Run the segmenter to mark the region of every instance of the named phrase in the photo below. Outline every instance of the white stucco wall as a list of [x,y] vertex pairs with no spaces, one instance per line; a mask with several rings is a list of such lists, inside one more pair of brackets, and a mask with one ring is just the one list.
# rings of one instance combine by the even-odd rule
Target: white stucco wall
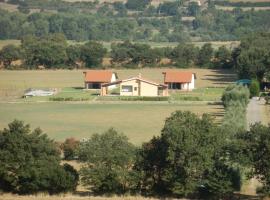
[[192,91],[195,87],[195,76],[196,75],[192,74],[192,79],[190,83],[185,83],[181,84],[181,90]]
[[[115,82],[117,79],[116,78],[116,74],[114,73],[112,73],[111,82]],[[115,88],[118,86],[116,85],[115,85],[108,86],[108,90],[109,88],[110,90]]]

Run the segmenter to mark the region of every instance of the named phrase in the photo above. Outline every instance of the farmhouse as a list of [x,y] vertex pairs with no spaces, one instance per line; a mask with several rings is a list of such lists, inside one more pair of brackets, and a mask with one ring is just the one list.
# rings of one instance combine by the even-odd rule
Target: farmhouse
[[[116,73],[109,70],[90,70],[83,72],[84,74],[85,89],[101,89],[102,84],[104,84],[114,82],[116,81],[118,77]],[[110,87],[109,85],[109,89],[111,89],[115,88],[115,85],[111,85]]]
[[104,96],[108,94],[108,90],[107,88],[113,85],[119,85],[120,89],[120,96],[168,96],[168,93],[167,86],[163,84],[161,84],[142,78],[140,74],[138,76],[130,78],[124,80],[120,80],[115,82],[104,84],[102,86],[101,95]]
[[165,71],[167,72],[163,72],[164,76],[164,84],[167,85],[169,90],[178,90],[187,91],[191,91],[195,88],[195,84],[196,74],[191,72],[173,71]]

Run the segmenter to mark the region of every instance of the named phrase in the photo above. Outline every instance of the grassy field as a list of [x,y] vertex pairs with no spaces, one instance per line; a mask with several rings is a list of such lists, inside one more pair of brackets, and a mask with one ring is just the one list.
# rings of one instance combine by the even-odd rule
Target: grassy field
[[164,124],[164,120],[173,112],[177,110],[188,110],[200,115],[205,112],[209,112],[214,116],[220,117],[223,113],[223,108],[219,105],[212,105],[189,103],[174,104],[162,103],[116,103],[112,104],[100,103],[85,104],[81,103],[66,103],[53,102],[49,103],[0,103],[0,129],[6,127],[9,122],[16,118],[31,124],[33,128],[40,126],[51,138],[61,141],[68,137],[75,137],[79,139],[84,138],[88,138],[91,134],[103,132],[111,127],[113,127],[127,135],[134,144],[141,144],[141,143],[149,140],[154,135],[158,135]]
[[[0,73],[0,101],[12,101],[21,97],[26,89],[31,88],[51,88],[64,89],[65,94],[78,93],[78,91],[70,88],[80,88],[84,87],[83,74],[83,70],[59,70],[29,71],[6,71],[2,70]],[[197,89],[192,92],[185,95],[206,96],[210,98],[213,97],[213,99],[220,97],[223,88],[228,84],[236,80],[236,75],[232,71],[226,70],[197,69],[196,69],[178,69],[185,71],[191,71],[195,73],[197,77],[195,85]],[[162,72],[167,69],[151,69],[133,69],[114,70],[118,73],[119,79],[124,79],[130,77],[135,76],[141,73],[143,77],[154,81],[162,83],[163,81],[163,77]],[[212,100],[210,99],[203,99],[206,100]],[[220,88],[218,89],[212,89],[214,88]]]
[[[187,69],[197,74],[197,79],[195,84],[196,88],[193,92],[187,93],[175,93],[171,95],[172,103],[164,102],[109,102],[97,101],[75,102],[47,102],[48,98],[40,97],[36,99],[20,99],[25,89],[30,88],[56,88],[61,92],[55,97],[89,97],[95,98],[90,93],[81,90],[84,84],[82,70],[78,70],[24,71],[0,71],[0,128],[6,127],[9,122],[16,118],[31,124],[33,128],[40,126],[51,137],[57,140],[63,140],[67,137],[85,138],[96,132],[102,132],[111,127],[114,127],[128,136],[134,144],[138,144],[148,140],[154,135],[159,134],[165,120],[170,114],[176,110],[189,110],[200,115],[204,112],[211,113],[219,121],[223,114],[223,108],[219,105],[208,105],[203,101],[189,102],[195,98],[200,98],[200,100],[215,101],[219,100],[223,90],[228,84],[235,80],[236,76],[232,71],[224,70],[194,69]],[[118,74],[120,79],[138,75],[140,72],[145,78],[159,82],[163,82],[163,77],[162,72],[167,69],[142,69],[130,70],[125,69],[121,70],[115,70]],[[46,101],[41,103],[37,101]]]

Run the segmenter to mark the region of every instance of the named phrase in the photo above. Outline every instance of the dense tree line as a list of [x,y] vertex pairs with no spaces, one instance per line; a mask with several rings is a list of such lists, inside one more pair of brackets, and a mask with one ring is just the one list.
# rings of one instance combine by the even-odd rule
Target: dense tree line
[[153,67],[160,66],[162,58],[168,58],[171,62],[168,64],[181,68],[186,68],[195,66],[205,68],[212,68],[235,69],[239,78],[255,79],[261,82],[269,79],[270,71],[269,65],[270,55],[270,33],[258,33],[249,35],[241,40],[240,46],[232,50],[224,46],[214,49],[210,43],[206,43],[200,47],[196,46],[191,43],[180,43],[174,48],[169,47],[153,48],[149,44],[131,42],[127,40],[123,42],[111,43],[111,52],[108,52],[101,42],[90,41],[85,43],[71,44],[70,45],[63,34],[51,34],[39,37],[29,36],[29,35],[22,38],[20,46],[8,45],[4,47],[0,52],[0,60],[5,68],[9,68],[13,61],[20,60],[24,61],[25,68],[36,68],[40,66],[47,68],[68,68],[85,67],[96,68],[100,66],[104,57],[111,57],[111,64],[115,66],[130,67]]
[[0,52],[0,59],[3,63],[6,68],[10,67],[12,61],[20,59],[24,61],[25,68],[40,68],[38,67],[47,68],[74,68],[79,66],[80,62],[83,62],[84,66],[89,68],[94,67],[100,66],[101,62],[107,51],[103,46],[103,45],[97,42],[91,41],[81,45],[68,45],[66,38],[61,34],[53,34],[40,37],[27,36],[22,39],[20,48],[13,45],[8,45],[3,48]]
[[256,34],[251,34],[248,36],[242,39],[241,42],[240,46],[234,50],[232,58],[236,69],[240,78],[252,78],[256,79],[261,82],[264,78],[268,78],[269,77],[270,67],[270,34],[268,33],[258,33]]
[[[265,31],[269,31],[270,24],[268,19],[270,14],[268,11],[242,11],[240,8],[232,11],[226,11],[218,10],[211,6],[207,9],[203,10],[194,2],[187,5],[183,1],[167,2],[161,4],[157,7],[151,6],[147,0],[136,0],[140,2],[135,4],[134,1],[129,1],[125,4],[117,2],[112,4],[99,4],[88,2],[81,2],[73,3],[61,1],[39,1],[27,0],[23,1],[19,1],[19,9],[21,12],[11,12],[0,10],[1,19],[0,20],[0,39],[20,39],[26,35],[42,36],[51,33],[62,33],[70,40],[76,40],[80,41],[91,40],[98,40],[107,41],[120,40],[168,42],[177,42],[188,41],[194,37],[204,40],[237,40],[250,32]],[[196,18],[191,22],[185,22],[181,20],[183,16],[193,16]],[[136,9],[142,11],[128,12],[128,10],[134,3]],[[40,13],[25,13],[31,9],[41,9]],[[52,8],[57,13],[49,12]]]

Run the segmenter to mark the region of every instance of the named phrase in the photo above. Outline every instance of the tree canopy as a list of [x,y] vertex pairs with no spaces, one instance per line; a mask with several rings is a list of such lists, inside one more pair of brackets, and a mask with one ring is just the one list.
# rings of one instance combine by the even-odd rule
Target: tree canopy
[[70,191],[74,191],[76,188],[78,180],[78,175],[75,169],[69,165],[60,166],[60,153],[54,142],[47,137],[47,135],[42,133],[41,129],[30,130],[30,126],[25,124],[21,121],[14,120],[8,127],[0,131],[0,189],[6,191],[25,194],[41,192],[48,192],[51,194]]
[[132,165],[134,161],[135,157],[135,148],[132,144],[128,142],[128,138],[125,136],[116,132],[114,129],[110,129],[102,134],[94,134],[89,140],[85,141],[80,144],[78,154],[79,160],[85,163],[83,167],[80,172],[82,178],[81,179],[84,185],[90,188],[94,192],[100,194],[108,194],[112,193],[117,194],[122,194],[127,192],[131,192],[136,186],[136,176],[132,170]]

